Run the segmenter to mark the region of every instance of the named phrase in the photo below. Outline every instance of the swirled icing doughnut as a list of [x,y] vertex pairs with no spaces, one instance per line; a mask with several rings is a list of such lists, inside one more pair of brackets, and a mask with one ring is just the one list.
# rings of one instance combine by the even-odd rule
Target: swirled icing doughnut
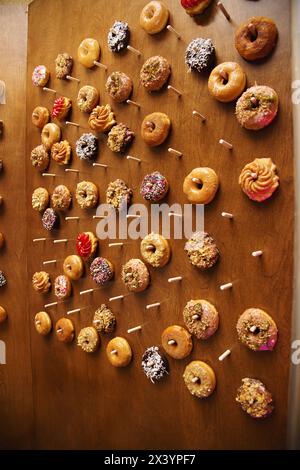
[[51,208],[47,208],[44,212],[42,218],[42,224],[43,226],[46,230],[51,231],[57,228],[58,228],[59,222],[59,218],[56,212]]
[[49,292],[49,291],[51,287],[50,276],[47,272],[43,271],[39,272],[34,273],[32,280],[32,284],[33,288],[36,292],[44,294],[45,293]]
[[82,329],[81,330],[78,335],[77,339],[77,343],[80,348],[85,352],[90,353],[95,352],[98,348],[100,344],[100,339],[97,331],[94,327],[90,326]]
[[157,268],[165,266],[168,262],[170,258],[171,252],[170,248],[169,243],[163,236],[153,232],[144,237],[144,238],[141,242],[140,248],[141,254],[144,260],[153,267]]
[[269,55],[275,46],[277,41],[278,33],[276,25],[271,19],[264,17],[252,17],[244,23],[240,25],[235,34],[235,46],[240,55],[245,59],[249,61],[252,61],[264,58]]
[[56,78],[60,79],[64,79],[71,73],[73,65],[73,58],[67,53],[61,53],[60,55],[59,53],[55,60],[55,68]]
[[67,298],[71,295],[71,283],[68,277],[64,275],[60,275],[55,278],[54,285],[54,293],[56,297],[60,300],[63,300]]
[[36,147],[31,151],[31,162],[33,166],[34,167],[41,171],[45,170],[48,167],[49,163],[49,154],[47,150],[44,146],[45,145],[40,145]]
[[51,150],[51,156],[54,161],[60,165],[66,165],[70,162],[72,149],[68,141],[66,140],[62,140],[64,141],[57,142],[52,145]]
[[184,381],[190,393],[194,396],[198,398],[206,398],[210,396],[214,391],[216,386],[216,377],[214,372],[212,368],[206,363],[202,361],[197,360],[189,363],[186,367],[183,376]]
[[243,410],[253,418],[260,419],[266,417],[273,412],[274,408],[273,400],[272,395],[266,388],[266,387],[260,380],[251,378],[243,378],[241,386],[237,389],[236,402],[238,402]]
[[208,89],[211,95],[219,101],[224,102],[230,102],[234,100],[239,97],[244,90],[246,85],[246,75],[242,68],[238,63],[232,62],[225,62],[220,64],[213,69],[210,75],[208,82]]
[[141,127],[141,135],[146,144],[152,147],[161,145],[165,141],[168,136],[170,130],[171,124],[170,118],[164,113],[159,112],[155,112],[146,116],[143,121]]
[[4,287],[7,283],[7,280],[3,272],[4,271],[0,271],[0,287]]
[[65,275],[72,280],[76,281],[82,277],[84,271],[84,267],[83,262],[80,256],[74,255],[70,255],[65,258],[63,265],[63,270]]
[[48,123],[43,127],[41,137],[42,143],[48,151],[52,146],[52,145],[60,140],[61,136],[61,130],[59,126],[57,124],[53,123]]
[[99,92],[95,87],[88,85],[86,85],[79,90],[77,98],[77,105],[79,109],[83,112],[90,113],[98,103],[99,101]]
[[6,321],[6,320],[8,316],[6,311],[1,305],[0,308],[0,324]]
[[239,341],[244,344],[250,349],[257,351],[272,351],[276,345],[278,332],[276,324],[272,317],[263,310],[258,308],[249,308],[240,316],[236,326]]
[[57,119],[60,121],[64,119],[70,111],[72,104],[71,100],[69,98],[61,96],[55,99],[52,110],[51,115],[53,119]]
[[239,183],[244,193],[252,200],[257,202],[261,202],[271,197],[279,186],[279,178],[277,174],[277,168],[270,158],[258,158],[247,164],[243,169],[239,177]]
[[186,196],[191,203],[198,204],[207,204],[211,202],[214,198],[218,189],[219,185],[219,179],[217,175],[213,169],[206,167],[200,167],[192,170],[187,176],[184,181],[183,186],[183,191]]
[[110,363],[115,367],[126,367],[131,362],[132,356],[132,351],[130,346],[128,342],[125,338],[119,337],[115,337],[107,344],[106,351],[107,357]]
[[83,65],[83,66],[87,68],[91,68],[95,65],[94,62],[99,60],[100,54],[100,48],[99,44],[97,40],[92,38],[86,38],[79,44],[77,55],[79,63]]
[[157,91],[161,89],[165,84],[170,76],[171,70],[170,65],[164,57],[160,56],[151,57],[144,63],[140,72],[140,79],[141,83],[148,92]]
[[41,187],[34,189],[32,196],[32,208],[37,211],[41,212],[45,210],[48,207],[49,203],[49,193],[46,188]]
[[166,195],[169,189],[169,184],[166,178],[162,174],[157,171],[152,173],[145,176],[143,180],[141,185],[140,192],[143,198],[148,201],[157,202],[163,199]]
[[238,100],[236,106],[236,116],[241,126],[250,130],[259,130],[269,125],[273,121],[277,114],[279,101],[278,96],[275,90],[267,86],[258,86],[256,85],[246,90]]
[[208,233],[204,232],[195,232],[192,236],[186,243],[184,248],[192,265],[198,268],[203,270],[208,269],[214,266],[217,262],[219,258],[220,254],[217,246],[214,240]]
[[163,331],[161,339],[162,345],[164,349],[168,355],[175,359],[183,359],[189,355],[193,349],[193,345],[192,338],[189,332],[184,328],[177,325],[173,325],[168,327]]
[[122,266],[121,278],[129,292],[141,292],[145,290],[149,286],[150,280],[150,275],[148,269],[144,263],[139,259],[132,259]]
[[120,52],[126,48],[129,42],[130,34],[128,23],[120,21],[116,21],[110,29],[108,35],[108,46],[111,52]]
[[142,364],[141,362],[142,369],[146,376],[153,383],[162,379],[166,375],[168,374],[168,362],[165,356],[162,354],[157,346],[154,346],[147,348],[143,354],[142,359]]
[[98,240],[95,235],[91,232],[83,232],[79,234],[78,235],[76,241],[76,247],[78,255],[86,261],[92,257],[95,253],[98,245]]
[[65,185],[58,185],[53,191],[53,192],[51,196],[51,201],[53,209],[63,211],[69,209],[72,199],[70,191]]
[[76,153],[77,155],[81,160],[92,161],[96,158],[98,150],[98,138],[94,135],[91,133],[85,133],[81,135],[81,137],[77,140],[76,145]]
[[66,318],[60,318],[56,323],[55,329],[56,331],[57,339],[62,342],[67,343],[69,343],[73,341],[75,334],[74,326],[72,321],[70,319]]
[[52,328],[52,321],[50,317],[47,312],[41,311],[36,314],[34,320],[35,329],[40,335],[45,336],[50,333],[50,332]]
[[114,275],[114,268],[111,262],[105,258],[101,257],[97,257],[92,262],[90,267],[90,271],[92,278],[96,284],[102,286],[109,282],[113,277]]
[[114,126],[111,130],[108,135],[107,145],[111,151],[118,153],[123,153],[133,140],[135,136],[134,132],[129,129],[125,124],[121,123]]
[[121,72],[115,71],[108,77],[105,88],[110,97],[114,100],[119,103],[126,101],[128,99],[132,92],[133,87],[133,83],[130,77],[128,77],[125,73]]
[[213,44],[211,39],[205,38],[196,38],[191,41],[188,46],[185,53],[185,61],[190,70],[195,70],[199,72],[204,72],[209,69],[212,65],[215,59],[215,48]]
[[92,110],[91,114],[90,114],[88,122],[91,129],[96,132],[102,132],[104,133],[109,132],[114,125],[117,124],[114,113],[111,108],[112,107],[108,104],[104,106],[98,106]]
[[44,87],[47,83],[49,79],[50,75],[49,71],[46,66],[42,65],[39,65],[34,68],[32,75],[32,82],[34,86]]
[[197,339],[205,340],[212,336],[217,330],[219,325],[219,315],[215,307],[211,303],[206,300],[190,300],[184,308],[183,312],[183,316],[184,322],[189,332],[197,337]]
[[169,18],[169,12],[167,8],[163,2],[154,0],[149,2],[142,10],[140,16],[140,26],[149,34],[156,34],[163,30],[166,26]]
[[50,119],[50,113],[48,109],[45,107],[39,106],[35,108],[34,109],[32,113],[32,123],[37,127],[42,129],[49,121]]
[[130,204],[133,193],[132,189],[128,187],[124,181],[120,179],[118,179],[109,183],[106,193],[106,203],[112,205],[115,209],[119,211],[126,206],[129,206]]
[[81,209],[88,209],[93,208],[97,205],[99,197],[99,194],[97,186],[94,183],[86,181],[82,181],[77,184],[76,190],[76,194],[75,194],[77,202]]
[[181,4],[184,9],[185,9],[186,13],[190,15],[191,16],[195,16],[199,14],[202,14],[211,3],[212,0],[181,0]]
[[102,304],[95,312],[93,322],[93,324],[98,332],[108,333],[112,333],[115,329],[116,325],[116,318],[113,312],[104,304]]

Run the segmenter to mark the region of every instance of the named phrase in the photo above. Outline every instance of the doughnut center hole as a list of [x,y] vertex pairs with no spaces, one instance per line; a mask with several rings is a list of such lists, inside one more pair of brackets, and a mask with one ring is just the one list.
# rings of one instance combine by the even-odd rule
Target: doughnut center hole
[[229,78],[228,73],[223,70],[222,71],[221,69],[220,74],[222,80],[221,80],[223,85],[227,85],[229,80]]
[[250,99],[251,104],[252,108],[258,108],[259,106],[259,100],[254,96],[253,95]]
[[196,384],[197,382],[197,384],[201,384],[201,379],[200,378],[195,376],[194,378],[193,376],[192,382]]
[[150,244],[146,246],[147,250],[148,251],[152,253],[155,253],[156,249],[156,247],[154,245]]
[[192,180],[195,185],[197,188],[197,189],[201,190],[203,186],[203,181],[201,179],[197,178],[193,178]]
[[149,132],[153,132],[155,128],[155,123],[151,121],[147,121],[146,124],[147,129]]
[[254,325],[251,327],[250,326],[250,330],[253,335],[258,335],[260,332],[260,328],[258,326]]
[[145,15],[147,19],[152,19],[152,16],[153,18],[155,11],[153,10],[155,9],[151,7],[149,8],[148,8]]
[[249,40],[252,42],[255,42],[258,36],[258,33],[256,27],[252,23],[248,25],[249,36]]

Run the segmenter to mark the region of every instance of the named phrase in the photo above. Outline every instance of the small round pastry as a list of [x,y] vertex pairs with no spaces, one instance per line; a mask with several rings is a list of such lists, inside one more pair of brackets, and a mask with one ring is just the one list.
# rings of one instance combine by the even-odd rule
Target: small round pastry
[[98,150],[98,139],[94,134],[90,133],[85,133],[81,135],[81,137],[77,140],[76,145],[76,153],[77,155],[81,160],[92,161],[96,158]]
[[166,195],[169,189],[169,184],[166,178],[162,174],[157,171],[152,173],[145,176],[142,182],[140,189],[140,193],[144,199],[153,202],[157,202],[163,199]]
[[108,104],[104,106],[98,106],[93,109],[89,117],[88,123],[91,129],[96,132],[101,132],[105,133],[110,131],[113,126],[117,124],[114,113],[111,108],[112,107]]
[[36,168],[41,171],[45,170],[48,167],[50,158],[49,159],[49,154],[44,145],[39,145],[32,150],[31,155],[31,160],[32,166]]
[[122,266],[122,271],[121,273],[122,279],[128,291],[133,292],[141,292],[147,289],[149,285],[150,281],[150,275],[148,269],[144,263],[139,259],[130,259],[126,264]]
[[239,341],[244,344],[250,349],[256,351],[272,351],[277,343],[278,330],[275,322],[272,317],[263,310],[258,308],[249,308],[240,316],[236,326]]
[[83,112],[90,113],[98,103],[99,101],[99,92],[95,87],[88,85],[86,85],[79,90],[77,98],[77,105],[79,109]]
[[130,205],[131,200],[133,193],[132,189],[128,187],[124,181],[120,179],[118,179],[109,183],[106,193],[106,203],[111,205],[118,211],[122,210],[125,207]]
[[125,49],[129,43],[130,33],[128,24],[125,22],[120,21],[116,21],[110,29],[108,35],[108,46],[111,52],[119,52]]
[[72,199],[70,191],[65,185],[59,185],[54,189],[52,194],[51,197],[51,201],[53,209],[57,210],[62,211],[69,209]]
[[275,90],[267,86],[259,86],[255,85],[245,91],[236,103],[236,116],[241,126],[249,130],[259,130],[269,125],[273,121],[277,114],[279,101],[278,96]]
[[55,329],[58,340],[65,343],[69,343],[73,341],[75,334],[74,326],[72,321],[70,319],[66,318],[60,318],[56,323]]
[[171,123],[170,119],[166,114],[159,112],[154,112],[154,113],[147,115],[144,119],[141,126],[141,135],[146,144],[152,147],[159,146],[165,141],[168,136],[170,129]]
[[60,97],[56,98],[54,102],[51,114],[52,118],[61,121],[65,118],[71,109],[72,103],[70,99],[66,97]]
[[83,262],[80,256],[74,255],[70,255],[65,258],[63,265],[63,270],[65,275],[72,280],[75,281],[81,278],[83,274],[84,270],[84,267]]
[[266,388],[266,387],[260,380],[251,378],[243,378],[241,386],[237,390],[236,400],[244,411],[253,418],[260,419],[266,417],[273,412],[274,408],[273,399],[272,395]]
[[177,325],[173,325],[168,327],[163,331],[161,339],[162,345],[164,349],[168,355],[175,359],[183,359],[189,355],[193,349],[193,345],[192,338],[189,332],[184,328]]
[[55,278],[54,285],[54,293],[56,297],[60,300],[63,300],[71,296],[71,283],[68,277],[64,275],[60,275]]
[[195,335],[197,339],[205,340],[212,336],[217,330],[219,325],[219,315],[215,307],[211,303],[206,300],[190,300],[186,305],[183,311],[183,316],[184,322],[188,330],[191,334]]
[[270,158],[258,158],[247,164],[243,169],[239,177],[239,183],[244,193],[252,200],[258,202],[262,202],[267,199],[270,198],[279,186],[279,178],[277,174],[277,168]]
[[123,153],[133,140],[135,136],[134,132],[129,129],[125,124],[121,123],[114,126],[111,130],[108,135],[107,145],[111,151],[118,153]]
[[73,64],[73,58],[67,53],[61,53],[60,55],[59,53],[55,60],[55,68],[56,78],[61,79],[66,79],[66,76],[70,74],[72,70]]
[[0,232],[0,249],[2,249],[5,243],[5,238],[2,232]]
[[70,162],[72,149],[68,141],[66,140],[62,140],[64,141],[57,142],[52,145],[51,152],[51,156],[54,161],[60,165],[66,165]]
[[186,243],[184,248],[192,265],[202,270],[205,270],[213,267],[217,262],[220,256],[219,250],[214,240],[208,233],[204,232],[195,232],[192,236]]
[[206,71],[212,66],[215,59],[215,48],[213,44],[211,39],[205,38],[196,38],[190,42],[186,50],[185,55],[185,61],[190,70],[195,70],[200,73]]
[[35,329],[40,335],[45,336],[49,334],[52,328],[52,321],[50,317],[47,312],[41,311],[36,314],[34,320]]
[[93,322],[93,324],[98,332],[108,333],[112,333],[115,329],[116,325],[116,318],[113,312],[104,304],[102,304],[95,312]]
[[50,119],[50,111],[45,107],[39,106],[35,108],[34,109],[32,113],[32,123],[37,127],[42,129],[49,121]]
[[184,9],[185,9],[186,13],[190,15],[191,16],[195,16],[204,12],[210,4],[211,4],[212,0],[181,0],[181,4]]
[[93,208],[97,205],[99,197],[99,194],[97,186],[94,183],[86,181],[82,181],[77,184],[76,190],[76,194],[75,194],[77,202],[81,209],[88,209]]
[[35,189],[32,195],[32,208],[37,211],[41,212],[45,210],[48,206],[50,197],[49,198],[49,193],[46,188],[40,187]]
[[133,83],[130,77],[128,77],[124,72],[115,71],[108,77],[105,88],[110,97],[114,100],[119,103],[126,101],[128,99],[132,92],[133,87]]
[[143,354],[142,359],[142,364],[141,362],[142,369],[148,379],[153,383],[161,379],[168,374],[168,362],[165,356],[162,354],[157,346],[153,346],[148,348],[147,348]]
[[78,255],[86,261],[90,259],[95,253],[98,245],[98,240],[95,235],[91,232],[83,232],[79,234],[78,235],[76,241],[76,247]]
[[141,242],[140,248],[141,254],[144,260],[154,268],[160,268],[166,265],[169,261],[171,252],[170,248],[169,243],[163,236],[152,232],[145,237]]
[[79,44],[77,55],[79,63],[83,65],[83,66],[87,68],[91,68],[95,65],[94,62],[99,60],[100,54],[100,48],[99,44],[97,40],[92,38],[86,38]]
[[168,79],[170,75],[171,71],[170,65],[164,57],[160,56],[153,56],[148,59],[144,64],[140,72],[140,80],[145,89],[150,92],[160,90],[164,86]]
[[6,321],[8,315],[7,314],[6,310],[1,306],[0,307],[0,324],[4,322],[5,321]]
[[107,357],[110,363],[115,367],[123,367],[127,366],[131,362],[132,356],[132,351],[130,346],[128,342],[125,338],[119,337],[115,337],[107,344],[106,351]]
[[211,202],[214,198],[218,189],[219,185],[219,179],[217,175],[213,169],[206,167],[200,167],[192,170],[186,177],[183,184],[183,191],[186,196],[191,203],[196,204],[207,204]]
[[242,68],[238,63],[232,62],[225,62],[220,64],[213,69],[210,75],[208,82],[208,89],[211,95],[219,101],[227,103],[232,101],[239,97],[244,90],[246,85],[246,75]]
[[46,66],[42,65],[39,65],[34,68],[32,75],[32,81],[33,85],[39,87],[45,87],[50,77],[50,75],[49,71]]
[[52,145],[59,141],[61,137],[61,130],[59,126],[54,123],[47,123],[43,128],[41,136],[42,143],[48,151],[51,147],[52,147]]
[[77,343],[79,347],[81,347],[83,351],[87,353],[91,353],[95,352],[98,348],[100,344],[100,339],[97,330],[92,326],[82,328],[78,335],[77,339]]
[[194,396],[198,398],[206,398],[210,396],[214,391],[216,386],[216,377],[214,372],[212,368],[206,363],[202,361],[196,360],[189,363],[186,367],[183,376],[184,381],[190,393]]
[[3,272],[4,271],[0,271],[0,287],[4,287],[7,283],[7,280]]
[[34,273],[32,280],[32,285],[34,290],[39,293],[43,294],[49,292],[49,291],[51,287],[50,277],[49,273],[48,273],[44,271],[40,271],[42,272],[38,272]]
[[59,222],[59,218],[57,213],[51,208],[47,208],[44,212],[42,218],[42,224],[43,226],[46,230],[51,231],[57,228],[58,228]]
[[167,8],[163,2],[154,0],[149,2],[143,9],[140,15],[140,25],[147,33],[152,35],[160,32],[166,27],[169,17],[169,12]]
[[246,60],[251,61],[262,59],[269,55],[275,46],[277,41],[278,33],[277,27],[273,21],[266,17],[252,17],[244,23],[240,25],[235,34],[235,46],[240,55]]
[[96,284],[102,286],[106,284],[113,278],[114,274],[114,268],[111,262],[105,258],[101,257],[97,257],[92,262],[90,267],[90,271],[92,278]]

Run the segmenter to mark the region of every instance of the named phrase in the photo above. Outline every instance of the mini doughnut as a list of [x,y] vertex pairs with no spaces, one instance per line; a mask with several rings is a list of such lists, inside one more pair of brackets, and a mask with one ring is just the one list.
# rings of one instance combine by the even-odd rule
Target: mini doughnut
[[216,385],[216,378],[215,374],[213,370],[209,365],[202,361],[196,360],[189,363],[186,367],[183,376],[184,381],[190,393],[194,396],[198,398],[207,398],[212,394],[215,389]]
[[46,188],[40,187],[35,189],[32,195],[32,208],[37,211],[41,212],[45,210],[48,206],[50,197],[49,198],[49,193]]
[[120,179],[114,181],[109,183],[106,193],[106,203],[111,205],[118,211],[122,210],[125,206],[129,206],[130,204],[133,193],[132,189],[128,187],[124,181]]
[[113,278],[114,274],[114,267],[112,263],[108,260],[106,258],[100,257],[96,257],[91,264],[90,269],[90,273],[94,282],[99,285],[102,286],[106,284]]
[[200,73],[206,71],[212,66],[215,59],[215,48],[211,39],[207,38],[196,38],[191,41],[188,46],[185,53],[185,61],[190,70],[195,70]]
[[69,343],[73,341],[75,334],[74,326],[72,321],[70,319],[66,318],[60,318],[56,323],[55,329],[58,340],[65,343]]
[[72,150],[70,145],[68,141],[66,140],[62,140],[64,141],[57,142],[52,145],[51,152],[51,156],[54,161],[60,165],[65,165],[69,163],[70,162]]
[[100,48],[99,44],[97,40],[92,38],[86,38],[79,44],[77,55],[79,63],[83,65],[83,66],[87,68],[91,68],[95,65],[94,62],[99,60],[100,54]]
[[144,199],[153,202],[158,202],[164,198],[168,192],[169,188],[169,184],[166,178],[162,174],[157,171],[146,175],[143,180],[140,189],[140,193]]
[[61,97],[56,98],[54,102],[51,114],[52,118],[61,121],[66,117],[71,109],[72,103],[70,99],[66,97],[61,96]]
[[34,109],[32,113],[32,123],[37,127],[42,129],[49,121],[50,119],[50,111],[45,107],[39,106],[35,108]]
[[240,25],[235,34],[235,46],[240,55],[245,59],[249,61],[252,61],[264,58],[270,54],[277,42],[278,32],[276,25],[272,20],[266,17],[252,17],[244,23]]
[[45,145],[39,145],[32,150],[31,155],[31,160],[32,166],[36,168],[41,171],[45,170],[48,166],[50,161],[49,154],[47,150],[44,146]]
[[128,126],[122,123],[121,123],[114,126],[111,130],[108,135],[107,145],[111,151],[118,153],[123,153],[133,140],[135,136],[134,132],[130,130]]
[[212,336],[217,330],[219,325],[219,315],[216,309],[212,304],[205,300],[190,300],[184,308],[183,312],[183,316],[184,322],[188,330],[191,334],[195,335],[197,339],[205,340]]
[[196,204],[207,204],[211,202],[214,198],[218,189],[219,185],[219,179],[217,175],[213,169],[206,167],[200,167],[192,170],[187,176],[184,181],[183,186],[183,191],[186,196],[191,203]]
[[99,197],[99,194],[97,186],[94,183],[86,181],[81,182],[77,184],[76,192],[75,196],[78,204],[81,209],[88,209],[93,208],[97,205]]
[[95,233],[89,232],[83,232],[79,234],[78,235],[76,241],[76,247],[78,255],[86,261],[90,259],[95,253],[98,245],[98,240],[94,234]]
[[243,168],[239,177],[239,183],[243,192],[252,200],[258,202],[263,202],[272,196],[279,186],[279,178],[277,174],[277,167],[270,158],[258,158],[249,163]]
[[50,333],[50,332],[52,328],[52,322],[50,317],[47,312],[41,311],[36,314],[34,320],[35,328],[38,333],[43,336],[45,336]]
[[116,318],[113,312],[104,304],[102,304],[95,312],[93,322],[93,324],[98,332],[108,333],[112,333],[115,329],[116,325]]
[[170,129],[171,123],[170,119],[166,114],[159,112],[154,112],[154,113],[147,115],[144,119],[141,126],[141,135],[146,144],[152,147],[159,146],[165,141],[168,136]]
[[107,357],[110,363],[115,367],[123,367],[127,366],[131,362],[132,356],[132,351],[130,346],[128,342],[125,338],[119,337],[115,337],[107,343],[106,351]]
[[65,275],[72,280],[76,281],[82,277],[84,271],[84,267],[83,262],[80,256],[74,255],[70,255],[65,258],[63,265],[63,270]]
[[140,79],[141,83],[148,92],[157,91],[161,89],[165,84],[170,76],[171,70],[170,66],[168,62],[164,57],[160,56],[153,56],[148,59],[144,64],[140,72]]
[[63,300],[71,296],[71,283],[68,277],[64,275],[60,275],[55,278],[54,285],[54,293],[55,295],[59,300]]
[[69,189],[64,185],[60,185],[56,187],[55,188],[51,196],[51,201],[53,209],[63,211],[69,209],[72,199],[72,197]]
[[7,313],[5,309],[1,306],[0,307],[0,324],[5,322],[7,318]]
[[189,355],[193,349],[193,345],[192,338],[189,332],[184,328],[177,325],[173,325],[168,327],[163,331],[161,339],[162,345],[168,355],[175,359],[183,359]]
[[249,415],[253,418],[260,419],[266,417],[273,412],[274,408],[273,400],[272,395],[266,388],[266,387],[260,380],[251,378],[243,378],[241,386],[237,389],[236,402],[240,404],[241,408]]
[[192,265],[200,269],[204,270],[212,268],[217,262],[220,256],[218,248],[214,240],[208,233],[204,232],[195,232],[190,239],[186,243],[184,248]]
[[59,218],[57,213],[51,208],[47,208],[44,212],[42,218],[42,224],[43,226],[46,230],[51,231],[57,228],[58,228],[59,222]]
[[78,335],[77,340],[77,344],[84,352],[91,353],[95,352],[98,348],[100,344],[100,339],[97,330],[92,326],[82,328]]
[[251,130],[259,130],[269,125],[273,121],[277,114],[279,101],[278,96],[275,90],[267,86],[258,86],[256,85],[246,90],[239,99],[236,104],[236,117],[242,127]]
[[42,65],[39,65],[34,68],[32,75],[32,82],[34,86],[44,87],[47,83],[50,77],[50,75],[49,71],[46,66]]
[[158,268],[165,266],[168,262],[170,258],[171,252],[170,248],[169,243],[163,236],[152,232],[145,237],[141,242],[140,248],[141,254],[144,260],[153,267]]
[[129,292],[141,292],[145,290],[148,286],[150,282],[150,275],[148,269],[144,263],[139,259],[130,259],[126,264],[122,266],[122,273],[121,271],[122,280]]
[[263,310],[258,308],[249,308],[241,315],[236,325],[239,341],[245,345],[250,349],[256,351],[272,351],[277,343],[278,330],[275,322],[272,317]]
[[32,280],[32,285],[34,290],[39,293],[44,294],[44,293],[48,293],[51,287],[50,277],[49,273],[48,273],[44,271],[40,271],[42,272],[38,272],[34,273]]
[[160,1],[150,1],[143,9],[140,15],[140,26],[149,34],[156,34],[163,30],[166,26],[169,18],[169,12],[165,4]]
[[77,140],[76,145],[76,153],[78,157],[82,160],[85,160],[90,162],[94,160],[96,158],[98,150],[98,139],[94,134],[90,133],[85,133],[81,135],[81,137]]
[[184,9],[185,9],[186,13],[190,15],[191,16],[195,16],[204,12],[207,7],[211,4],[212,0],[181,0],[181,4]]
[[105,133],[110,131],[113,126],[117,124],[114,113],[111,108],[112,107],[108,104],[104,106],[98,106],[92,110],[88,120],[88,123],[91,129],[96,132],[101,132]]
[[147,348],[143,354],[142,359],[142,364],[141,362],[142,369],[146,376],[153,384],[157,381],[162,379],[164,376],[168,374],[168,362],[165,356],[162,354],[157,346],[153,346],[148,348]]
[[130,77],[128,77],[125,73],[116,71],[111,74],[108,78],[105,87],[107,92],[113,100],[119,103],[126,101],[128,99],[132,92],[133,87],[133,83]]
[[67,53],[61,53],[60,55],[59,53],[55,60],[55,68],[56,78],[61,79],[66,79],[66,76],[70,74],[72,70],[73,64],[73,60],[71,56]]
[[48,151],[51,147],[52,147],[52,145],[60,140],[61,136],[61,130],[59,126],[54,123],[47,123],[43,128],[41,136],[42,143]]
[[234,100],[239,97],[244,90],[246,85],[246,75],[241,66],[234,62],[225,62],[220,64],[213,69],[210,75],[208,82],[208,89],[211,95],[219,101],[222,102],[230,102]]
[[108,35],[108,47],[110,51],[118,53],[125,49],[129,43],[130,33],[128,23],[120,21],[116,21],[110,29]]
[[83,112],[90,113],[98,103],[99,101],[99,94],[98,90],[94,87],[89,85],[86,85],[80,89],[77,98],[77,105],[79,109]]

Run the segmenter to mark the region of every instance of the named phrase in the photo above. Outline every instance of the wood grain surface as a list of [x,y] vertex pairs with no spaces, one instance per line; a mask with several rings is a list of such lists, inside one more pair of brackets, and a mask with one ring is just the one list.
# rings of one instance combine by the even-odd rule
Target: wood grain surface
[[[34,448],[201,449],[276,449],[285,448],[289,367],[293,265],[293,216],[294,210],[290,64],[290,9],[287,1],[283,10],[281,0],[262,0],[258,2],[227,0],[226,5],[233,18],[230,23],[214,5],[197,21],[188,16],[177,1],[165,0],[171,12],[170,22],[182,35],[182,41],[166,30],[155,36],[149,36],[139,27],[138,18],[145,0],[105,2],[60,0],[36,1],[29,8],[27,95],[26,199],[28,236],[28,268],[27,291],[31,323],[30,342],[33,376],[33,394],[35,426]],[[74,194],[77,181],[87,179],[98,184],[102,203],[109,182],[121,176],[134,190],[133,203],[143,203],[138,188],[145,173],[158,170],[171,182],[167,203],[187,203],[181,188],[184,178],[196,166],[211,166],[220,176],[220,189],[215,199],[205,210],[205,228],[215,239],[222,253],[219,264],[208,272],[200,272],[190,265],[183,249],[185,240],[171,240],[172,260],[163,270],[151,270],[151,286],[146,292],[125,297],[124,301],[111,305],[117,316],[117,335],[126,337],[132,346],[134,357],[130,366],[123,370],[114,369],[107,361],[105,350],[109,337],[101,335],[101,349],[93,355],[84,354],[75,344],[65,345],[58,342],[54,333],[45,339],[35,333],[33,317],[45,304],[55,299],[53,293],[43,296],[36,294],[31,287],[31,274],[42,269],[43,260],[58,259],[58,264],[47,267],[52,279],[62,272],[62,262],[67,255],[75,253],[75,237],[82,230],[96,230],[96,222],[75,204],[67,215],[80,216],[80,221],[61,221],[61,228],[49,236],[42,227],[40,216],[31,209],[31,195],[34,188],[44,185],[51,192],[57,184],[66,184]],[[78,44],[86,37],[98,38],[102,50],[101,61],[108,66],[108,73],[119,69],[133,78],[134,86],[133,99],[141,104],[141,109],[112,103],[118,122],[124,122],[137,134],[129,153],[144,159],[141,164],[116,156],[107,148],[105,138],[100,138],[100,149],[97,161],[108,164],[108,169],[90,167],[75,156],[75,144],[81,133],[88,131],[87,118],[76,106],[77,89],[86,84],[95,85],[100,91],[102,105],[110,101],[104,89],[107,75],[102,69],[86,70],[76,61]],[[245,68],[249,87],[256,82],[274,87],[280,97],[280,113],[272,126],[257,133],[241,129],[234,115],[234,104],[221,104],[208,95],[206,74],[188,73],[184,61],[184,50],[194,37],[211,37],[216,47],[218,63],[235,60]],[[80,123],[81,129],[62,127],[63,138],[70,140],[74,153],[71,167],[80,170],[79,175],[68,173],[51,161],[49,171],[56,174],[56,178],[44,178],[30,165],[30,150],[40,143],[40,132],[31,125],[31,112],[36,105],[52,106],[54,96],[32,86],[31,75],[33,67],[43,62],[52,71],[49,86],[73,101],[71,120]],[[204,342],[194,340],[194,349],[190,357],[182,361],[169,360],[170,375],[158,384],[151,384],[141,370],[141,356],[146,347],[160,344],[162,329],[171,324],[183,324],[182,312],[187,300],[205,298],[216,306],[220,314],[220,328],[212,338]],[[110,297],[125,293],[120,277],[121,265],[133,257],[139,257],[139,241],[128,240],[122,248],[108,248],[108,241],[100,242],[100,254],[114,262],[116,270],[115,282],[87,296],[79,296],[79,290],[95,287],[89,275],[73,285],[73,294],[70,300],[48,310],[54,322],[72,308],[83,307],[82,311],[72,317],[77,332],[91,323],[95,309]],[[279,41],[274,53],[260,64],[245,63],[235,50],[233,42],[235,28],[251,15],[264,15],[274,19],[279,29]],[[238,343],[235,326],[239,316],[247,307],[262,307],[273,316],[279,328],[279,342],[274,353],[254,353]],[[271,200],[261,204],[252,203],[240,190],[238,180],[241,168],[256,157],[271,157],[278,167],[281,187]],[[264,421],[255,421],[242,412],[235,402],[236,390],[244,376],[260,378],[274,395],[276,406],[274,414]],[[161,53],[170,63],[173,71],[169,83],[182,91],[181,99],[166,89],[149,95],[139,83],[139,72],[145,58]],[[208,400],[197,400],[188,393],[182,378],[184,367],[193,359],[203,359],[215,369],[218,388]],[[172,120],[172,132],[166,143],[154,150],[147,147],[140,137],[140,126],[144,115],[154,111],[166,112]],[[116,18],[127,21],[131,31],[131,45],[143,51],[142,58],[130,53],[113,54],[107,48],[107,33]],[[68,52],[75,58],[72,76],[80,78],[81,84],[56,80],[54,72],[54,60],[59,52]],[[51,240],[33,244],[31,239],[42,237],[69,238],[68,244],[53,245]],[[183,159],[177,159],[167,153],[168,146],[183,151]],[[235,145],[232,153],[218,144],[221,137]],[[206,115],[207,121],[203,125],[191,113],[195,109]],[[229,347],[232,355],[221,364],[217,357]],[[146,303],[163,302],[159,310],[145,310]],[[182,275],[183,283],[170,285],[167,278]],[[221,293],[219,285],[233,281],[233,289]],[[127,329],[140,324],[144,325],[140,332],[127,334]],[[251,256],[252,250],[264,250],[264,257],[256,259]],[[222,218],[221,211],[233,212],[234,221]]]

